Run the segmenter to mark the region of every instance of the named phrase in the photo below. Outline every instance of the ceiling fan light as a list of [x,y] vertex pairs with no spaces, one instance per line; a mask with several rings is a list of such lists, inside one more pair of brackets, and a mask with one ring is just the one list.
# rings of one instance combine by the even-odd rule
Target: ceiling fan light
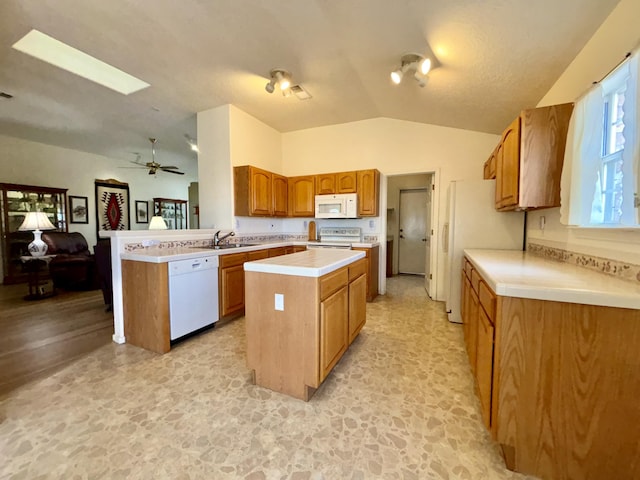
[[403,75],[403,73],[401,69],[399,69],[394,71],[390,74],[392,82],[397,85],[401,82]]

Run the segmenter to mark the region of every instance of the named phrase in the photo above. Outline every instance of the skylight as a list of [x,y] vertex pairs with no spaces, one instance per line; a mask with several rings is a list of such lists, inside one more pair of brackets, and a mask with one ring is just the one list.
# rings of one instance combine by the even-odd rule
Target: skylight
[[34,29],[11,46],[15,49],[53,65],[104,86],[125,95],[141,90],[151,85],[127,73]]

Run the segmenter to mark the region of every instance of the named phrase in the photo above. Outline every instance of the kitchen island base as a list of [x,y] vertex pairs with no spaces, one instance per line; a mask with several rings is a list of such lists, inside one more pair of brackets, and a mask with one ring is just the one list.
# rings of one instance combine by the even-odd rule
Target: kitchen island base
[[365,323],[366,301],[366,262],[363,258],[321,277],[309,277],[249,271],[245,271],[246,295],[247,365],[252,370],[255,384],[305,401],[309,400],[340,359]]

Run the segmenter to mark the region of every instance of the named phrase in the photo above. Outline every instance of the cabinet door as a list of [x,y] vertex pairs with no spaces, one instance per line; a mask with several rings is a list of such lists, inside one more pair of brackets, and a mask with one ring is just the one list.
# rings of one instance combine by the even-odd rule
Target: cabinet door
[[365,251],[365,258],[367,262],[367,301],[370,302],[376,298],[378,294],[378,287],[379,279],[378,281],[379,258],[379,245],[371,248],[363,247],[354,247],[353,250]]
[[463,330],[465,345],[468,354],[470,359],[470,326],[469,311],[470,295],[471,285],[470,281],[467,277],[463,270],[462,275],[461,306],[460,307],[461,312],[461,316],[463,323]]
[[498,202],[496,208],[500,209],[518,204],[520,161],[520,117],[517,117],[503,134],[501,144],[499,148],[498,165],[496,180],[497,185],[496,189],[496,198]]
[[336,193],[340,194],[349,193],[357,193],[357,173],[354,171],[350,172],[340,172],[336,174]]
[[470,297],[468,308],[468,312],[469,324],[468,328],[469,332],[468,352],[471,369],[475,376],[476,373],[477,347],[478,326],[478,322],[479,300],[476,292],[471,288],[469,293]]
[[483,419],[485,426],[489,429],[491,426],[491,404],[492,386],[493,362],[494,328],[489,318],[482,307],[478,309],[476,364],[476,377]]
[[244,310],[244,269],[243,265],[229,267],[220,269],[220,316],[224,317],[240,313]]
[[315,190],[317,195],[324,194],[332,194],[336,193],[336,174],[330,173],[332,174],[322,174],[316,175],[316,181]]
[[275,248],[270,248],[268,251],[268,256],[271,257],[275,257],[285,255],[287,254],[287,247],[277,247]]
[[320,381],[323,381],[347,349],[348,345],[348,289],[346,285],[320,303]]
[[349,326],[349,344],[351,344],[358,334],[364,325],[366,320],[366,295],[367,287],[366,274],[360,276],[349,284],[349,318],[348,322]]
[[272,196],[273,194],[272,204],[273,216],[287,216],[288,210],[288,204],[287,200],[288,194],[288,186],[287,177],[276,174],[272,174]]
[[295,217],[314,217],[315,213],[315,176],[301,176],[299,177],[289,177],[288,182],[289,190],[288,194],[289,208],[289,215]]
[[250,213],[253,215],[271,215],[272,211],[272,175],[270,172],[253,167],[250,167],[250,199],[251,209]]
[[357,171],[358,208],[358,216],[378,216],[379,192],[379,172],[376,170]]

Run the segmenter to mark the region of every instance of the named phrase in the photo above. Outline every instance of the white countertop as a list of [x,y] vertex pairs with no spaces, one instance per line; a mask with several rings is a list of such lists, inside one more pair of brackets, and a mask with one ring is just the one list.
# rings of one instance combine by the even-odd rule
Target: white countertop
[[636,284],[574,265],[549,260],[520,251],[510,250],[489,250],[465,249],[464,253],[494,292],[498,295],[505,296],[584,304],[635,309],[640,309],[640,283]]
[[309,277],[319,277],[336,270],[366,256],[364,251],[333,249],[314,249],[306,251],[288,255],[270,258],[252,262],[248,262],[243,265],[245,271]]
[[[295,245],[299,245],[306,246],[308,242],[304,241],[285,241],[281,242],[267,243],[253,245],[246,247],[238,247],[221,249],[193,247],[161,248],[157,247],[149,247],[129,252],[125,252],[121,254],[121,259],[139,261],[150,263],[164,263],[172,261],[185,260],[203,257],[203,256],[220,255],[252,251]],[[356,248],[371,248],[380,244],[376,243],[355,243],[351,245]]]

